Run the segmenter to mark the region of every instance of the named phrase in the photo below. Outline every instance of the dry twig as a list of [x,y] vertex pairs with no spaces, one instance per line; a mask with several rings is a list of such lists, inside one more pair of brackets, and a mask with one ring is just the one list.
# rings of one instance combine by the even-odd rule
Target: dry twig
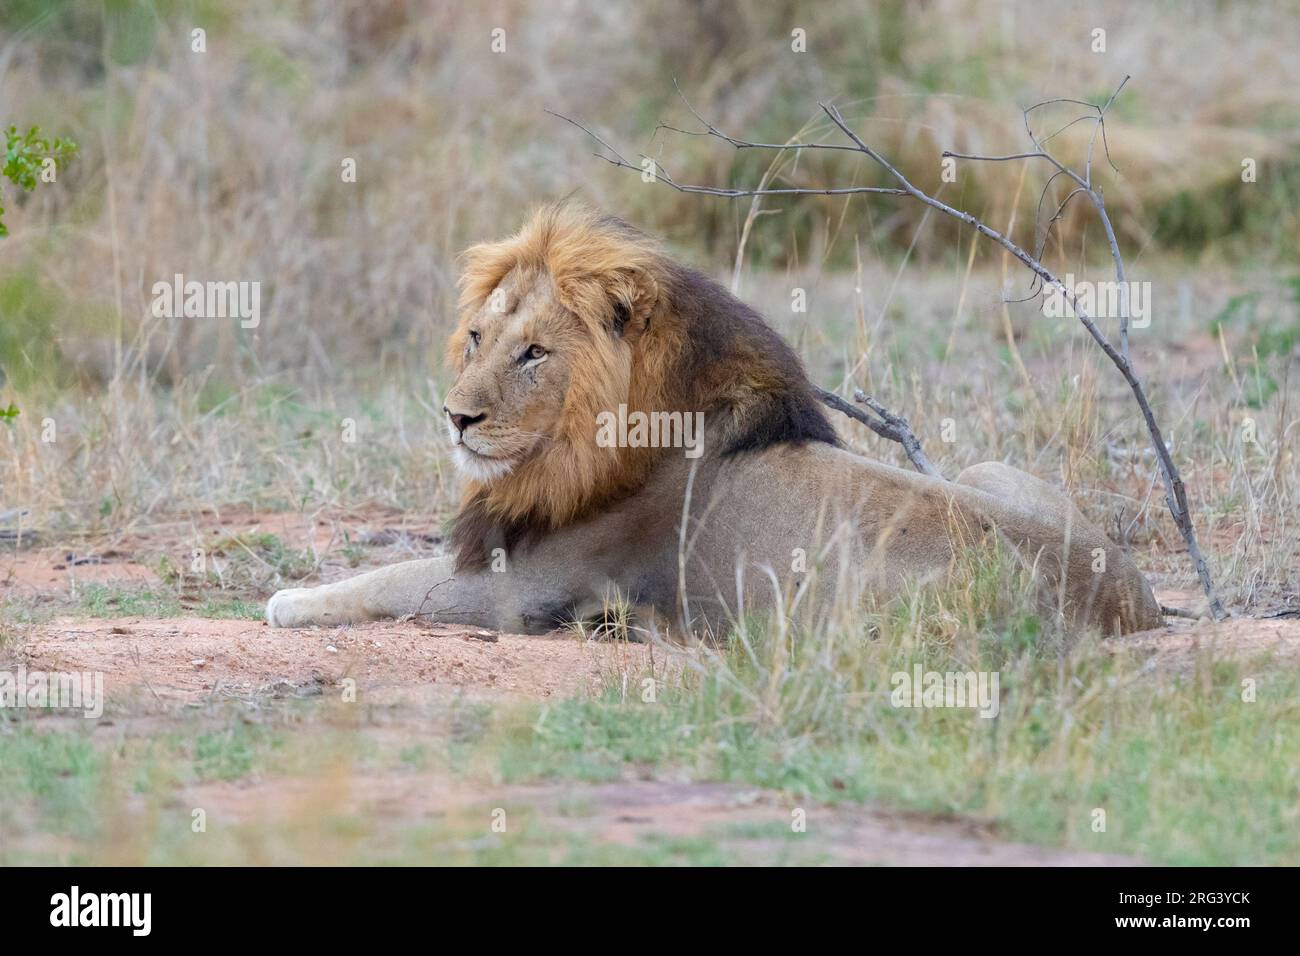
[[854,400],[865,406],[877,415],[879,419],[871,417],[833,392],[817,387],[816,392],[823,403],[864,424],[879,436],[900,444],[917,470],[926,475],[942,479],[943,475],[935,468],[923,451],[919,440],[904,417],[893,414],[880,403],[859,389],[855,389]]

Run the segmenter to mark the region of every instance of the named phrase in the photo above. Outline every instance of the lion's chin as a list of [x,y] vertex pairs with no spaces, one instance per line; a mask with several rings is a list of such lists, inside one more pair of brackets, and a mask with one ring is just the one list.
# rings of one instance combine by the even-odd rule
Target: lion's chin
[[461,444],[453,449],[454,460],[457,467],[465,476],[481,484],[489,484],[506,476],[513,470],[515,464],[513,460],[501,458],[490,458],[476,453]]

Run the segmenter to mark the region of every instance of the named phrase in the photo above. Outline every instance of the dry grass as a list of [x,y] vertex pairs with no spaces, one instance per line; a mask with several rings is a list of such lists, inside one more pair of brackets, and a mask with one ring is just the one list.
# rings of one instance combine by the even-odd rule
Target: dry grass
[[[1271,5],[1225,13],[1216,4],[1106,4],[1086,14],[1065,1],[994,7],[955,0],[857,11],[826,3],[784,15],[755,2],[613,5],[581,1],[562,12],[525,2],[473,5],[243,1],[235,4],[121,3],[122,10],[161,10],[100,19],[90,7],[17,3],[0,21],[0,119],[75,137],[83,152],[61,184],[10,210],[3,271],[22,270],[55,297],[43,322],[56,337],[65,373],[99,382],[122,376],[177,386],[206,373],[233,386],[283,371],[333,383],[348,366],[413,366],[435,354],[450,317],[457,250],[515,226],[526,206],[574,191],[722,264],[732,259],[746,207],[655,189],[593,160],[580,133],[541,112],[547,106],[585,117],[623,143],[653,152],[684,182],[755,181],[765,157],[739,157],[715,141],[650,134],[656,121],[690,122],[671,85],[675,76],[701,111],[735,133],[784,139],[830,98],[925,189],[937,188],[942,147],[996,153],[1024,146],[1019,107],[1049,95],[1098,96],[1127,71],[1136,75],[1112,119],[1110,142],[1122,174],[1103,181],[1130,253],[1163,247],[1195,249],[1215,261],[1244,246],[1267,260],[1300,250],[1300,220],[1287,194],[1294,185],[1300,78],[1296,20]],[[961,258],[953,227],[888,198],[869,205],[829,198],[772,205],[784,212],[757,220],[748,253],[759,265],[853,264],[857,240],[869,260],[913,246],[924,263]],[[148,317],[149,286],[174,274],[262,281],[265,321],[254,334],[220,323],[175,322]],[[1037,169],[1022,186],[1012,164],[970,164],[943,196],[1003,223],[1014,199],[1026,240],[1043,175]],[[866,181],[873,171],[807,156],[787,172],[791,183]],[[1084,215],[1061,224],[1061,252],[1076,255],[1092,222]],[[208,29],[208,53],[190,53],[187,32],[196,24]],[[1242,185],[1239,164],[1246,155],[1259,161],[1260,182]],[[809,53],[791,53],[788,34],[795,26],[808,30]],[[1107,28],[1109,53],[1089,53],[1090,30]],[[490,52],[490,31],[507,29],[506,53]],[[340,163],[357,160],[357,183],[342,183]]]

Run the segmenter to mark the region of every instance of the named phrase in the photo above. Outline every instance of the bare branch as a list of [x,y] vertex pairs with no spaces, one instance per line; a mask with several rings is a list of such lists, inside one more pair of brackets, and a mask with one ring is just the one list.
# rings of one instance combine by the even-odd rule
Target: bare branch
[[871,417],[833,392],[814,386],[817,394],[824,404],[839,411],[865,425],[882,438],[899,443],[916,469],[921,473],[943,480],[943,475],[936,469],[925,454],[918,439],[906,419],[892,413],[877,401],[859,389],[854,390],[854,400],[865,406],[877,415],[879,420]]
[[1034,158],[1045,159],[1057,169],[1060,174],[1065,174],[1077,182],[1080,186],[1087,187],[1086,181],[1072,170],[1065,166],[1042,148],[1033,151],[1002,156],[987,156],[972,154],[958,153],[948,150],[942,151],[941,156],[975,161],[996,162]]
[[[1129,348],[1130,304],[1126,271],[1113,226],[1105,209],[1104,198],[1100,190],[1093,187],[1092,166],[1096,140],[1100,132],[1108,165],[1118,171],[1110,157],[1104,129],[1105,115],[1131,77],[1126,75],[1102,107],[1072,98],[1055,98],[1035,103],[1023,111],[1026,133],[1037,150],[1030,152],[995,157],[961,154],[945,151],[942,155],[979,161],[1004,161],[1013,159],[1036,158],[1046,159],[1077,183],[1088,197],[1097,213],[1106,235],[1117,277],[1119,293],[1119,351],[1127,361],[1130,356]],[[1095,124],[1088,146],[1084,176],[1079,175],[1062,164],[1044,148],[1043,144],[1076,123],[1089,119]],[[1054,103],[1070,103],[1089,107],[1089,113],[1070,122],[1041,141],[1035,137],[1029,122],[1029,113]],[[1036,249],[1037,257],[1041,257],[1054,217],[1048,224],[1048,233],[1044,235],[1043,245]],[[1071,192],[1062,207],[1074,196]]]
[[1130,322],[1129,293],[1125,267],[1114,230],[1104,207],[1104,200],[1101,190],[1091,189],[1093,152],[1098,132],[1101,133],[1106,160],[1113,170],[1118,171],[1111,160],[1105,134],[1105,114],[1129,80],[1130,76],[1126,75],[1104,105],[1099,108],[1097,122],[1088,148],[1086,172],[1085,176],[1090,186],[1089,195],[1101,221],[1108,241],[1119,285],[1120,327],[1120,349],[1125,358],[1129,358],[1129,326]]
[[1045,144],[1079,123],[1093,120],[1096,118],[1090,113],[1075,118],[1041,139],[1040,143]]
[[717,138],[733,146],[738,150],[751,149],[779,151],[804,150],[821,150],[858,152],[856,147],[840,144],[792,142],[788,143],[775,143],[753,142],[738,140],[713,128],[705,130],[687,130],[665,123],[659,123],[655,128],[655,133],[661,130],[672,132],[686,136],[701,136]]
[[[735,189],[685,184],[677,182],[659,162],[651,157],[642,157],[650,160],[652,166],[648,169],[625,159],[613,146],[580,122],[557,112],[547,109],[547,113],[565,121],[583,131],[611,153],[613,157],[595,154],[599,158],[617,167],[629,169],[639,173],[650,173],[656,181],[663,183],[680,192],[732,198],[758,196],[799,195],[842,195],[865,194],[905,195],[905,190],[889,187],[844,187],[832,188],[798,187],[758,189]],[[823,148],[818,144],[807,144],[798,148]],[[768,144],[753,144],[765,148],[779,148]]]
[[1044,233],[1036,249],[1036,258],[1042,259],[1054,223],[1062,219],[1064,211],[1074,196],[1088,192],[1082,187],[1075,187],[1058,206],[1051,218],[1047,221]]
[[1090,142],[1088,151],[1086,180],[1091,184],[1091,169],[1095,142],[1099,132],[1102,138],[1104,153],[1108,163],[1114,171],[1118,172],[1118,169],[1111,160],[1105,134],[1105,115],[1131,77],[1127,73],[1104,105],[1098,108],[1098,119]]
[[707,136],[716,138],[728,143],[738,150],[743,149],[787,150],[810,149],[857,152],[856,147],[841,144],[803,143],[761,143],[741,140],[724,133],[703,117],[693,106],[686,97],[674,77],[674,86],[683,104],[704,129],[697,131],[684,130],[668,124],[661,123],[656,126],[655,134],[662,129],[690,136]]

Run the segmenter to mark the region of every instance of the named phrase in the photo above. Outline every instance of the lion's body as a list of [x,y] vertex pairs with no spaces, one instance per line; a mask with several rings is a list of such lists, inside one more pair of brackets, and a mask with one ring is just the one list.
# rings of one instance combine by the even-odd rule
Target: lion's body
[[[837,600],[888,599],[911,582],[943,577],[961,551],[998,535],[1039,579],[1043,601],[1074,621],[1116,633],[1159,626],[1159,608],[1134,562],[1082,516],[1062,493],[1030,475],[994,462],[973,467],[951,484],[865,459],[841,448],[794,354],[755,313],[706,278],[674,263],[626,225],[567,205],[542,211],[517,237],[468,252],[461,320],[448,351],[460,377],[447,400],[460,460],[470,479],[454,533],[455,557],[404,563],[323,587],[279,592],[268,606],[268,620],[277,625],[329,624],[411,614],[505,630],[536,632],[599,613],[614,598],[648,609],[687,629],[721,630],[739,614],[769,609],[806,616]],[[703,413],[704,428],[700,457],[687,457],[682,448],[605,447],[597,442],[597,418],[623,405],[627,412]]]

